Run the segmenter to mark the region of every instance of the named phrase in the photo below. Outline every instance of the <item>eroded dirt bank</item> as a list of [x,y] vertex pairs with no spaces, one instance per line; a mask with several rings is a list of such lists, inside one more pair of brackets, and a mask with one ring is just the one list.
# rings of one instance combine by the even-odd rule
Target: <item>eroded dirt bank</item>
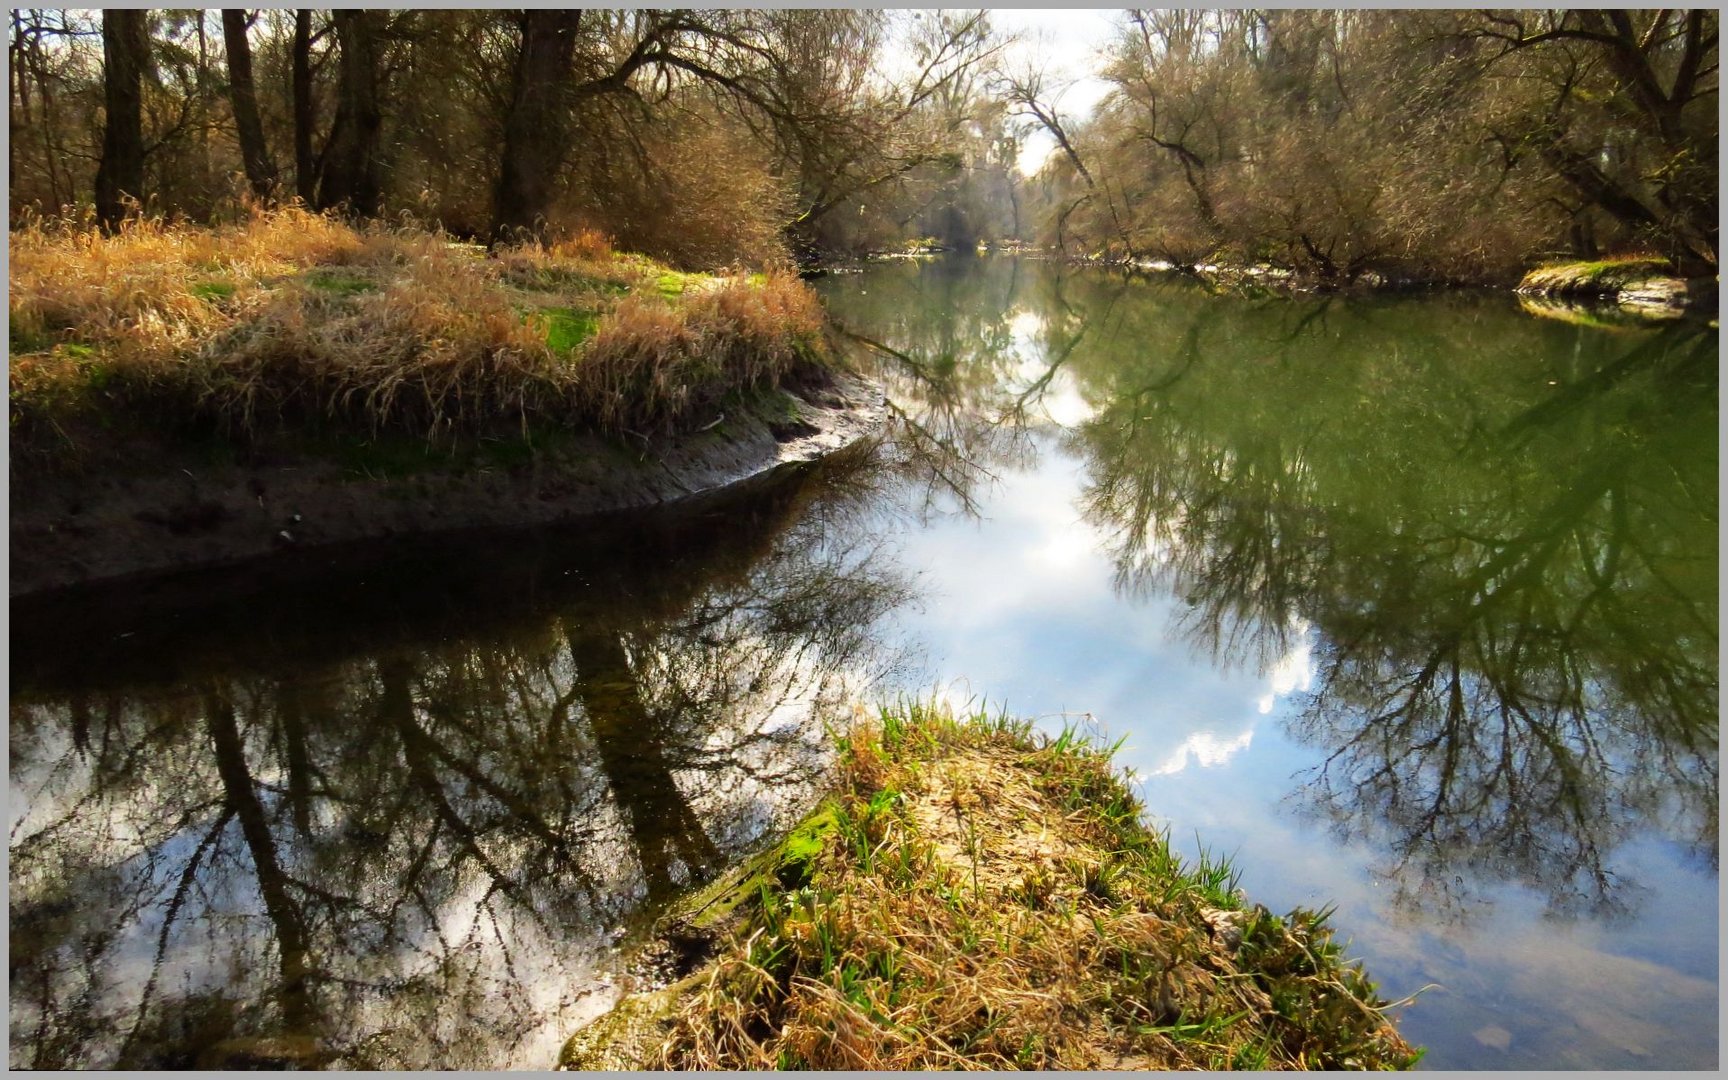
[[813,459],[856,442],[877,430],[887,415],[879,388],[855,376],[838,376],[821,386],[774,394],[694,434],[675,439],[610,441],[594,436],[573,437],[555,449],[512,463],[492,462],[382,476],[330,458],[304,456],[240,463],[212,463],[189,454],[153,455],[131,467],[11,478],[10,587],[13,597],[64,587],[174,570],[232,564],[282,551],[336,543],[468,528],[538,524],[607,511],[651,506],[732,484],[786,462]]

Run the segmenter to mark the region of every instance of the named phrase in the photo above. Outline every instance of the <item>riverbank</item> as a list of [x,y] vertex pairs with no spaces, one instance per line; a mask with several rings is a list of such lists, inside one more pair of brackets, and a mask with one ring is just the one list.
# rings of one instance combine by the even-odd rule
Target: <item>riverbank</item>
[[1643,320],[1664,320],[1684,317],[1690,313],[1713,315],[1719,310],[1718,278],[1681,278],[1665,260],[1634,256],[1611,259],[1546,264],[1528,272],[1516,288],[1519,296],[1557,302],[1598,307],[1631,318]]
[[406,441],[337,444],[319,452],[255,454],[242,461],[211,461],[199,448],[144,442],[132,467],[13,479],[10,512],[10,585],[12,597],[137,575],[233,564],[291,549],[466,529],[524,526],[671,502],[745,480],[789,462],[813,460],[873,436],[887,416],[878,390],[861,379],[837,374],[817,386],[768,392],[739,403],[709,431],[636,443],[577,433],[547,435],[534,441],[472,441],[447,450]]
[[791,274],[695,275],[615,251],[589,233],[559,245],[486,253],[419,230],[354,229],[326,217],[283,209],[220,230],[137,222],[113,238],[69,226],[14,231],[10,274],[12,595],[132,574],[243,560],[281,549],[442,529],[529,524],[671,500],[841,447],[866,435],[881,421],[880,394],[835,362],[819,301]]
[[1647,324],[1681,318],[1715,319],[1719,309],[1719,290],[1717,277],[1685,278],[1672,271],[1666,262],[1646,257],[1628,257],[1594,261],[1542,264],[1515,282],[1460,281],[1441,277],[1397,276],[1367,270],[1349,277],[1322,278],[1267,264],[1241,265],[1206,263],[1186,266],[1150,259],[1081,258],[1070,260],[1079,265],[1110,268],[1144,274],[1175,274],[1198,280],[1217,290],[1248,295],[1369,294],[1455,289],[1509,289],[1517,295],[1532,314],[1580,322],[1606,321],[1617,324]]
[[1421,1056],[1399,1036],[1371,980],[1345,958],[1322,913],[1298,910],[1280,918],[1241,897],[1227,864],[1184,866],[1141,820],[1141,809],[1105,751],[1069,734],[1051,740],[1021,722],[981,715],[958,719],[940,709],[914,704],[886,710],[840,737],[836,791],[779,847],[708,887],[669,916],[638,977],[647,984],[570,1039],[559,1064],[565,1068],[1058,1068],[1403,1068]]

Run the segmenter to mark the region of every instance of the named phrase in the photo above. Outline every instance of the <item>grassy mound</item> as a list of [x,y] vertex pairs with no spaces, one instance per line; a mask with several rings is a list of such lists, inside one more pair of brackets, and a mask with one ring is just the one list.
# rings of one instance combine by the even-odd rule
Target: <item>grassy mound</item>
[[709,965],[676,985],[631,1001],[573,1040],[565,1064],[686,1068],[934,1069],[939,1068],[1401,1068],[1420,1056],[1397,1035],[1368,977],[1344,960],[1320,912],[1296,911],[1282,918],[1243,903],[1228,867],[1207,861],[1186,868],[1141,820],[1141,809],[1104,751],[1071,736],[1039,737],[1027,724],[980,715],[961,720],[928,706],[884,710],[878,724],[843,738],[840,788],[815,819],[828,823],[794,873],[750,871],[757,895],[735,915],[736,926]]
[[586,234],[557,247],[506,250],[494,256],[422,229],[352,228],[329,218],[290,209],[258,214],[240,225],[214,229],[137,221],[110,238],[74,225],[41,225],[12,232],[9,300],[13,449],[56,448],[70,429],[133,425],[168,431],[201,430],[249,441],[292,429],[337,433],[475,436],[536,423],[613,433],[675,431],[712,420],[712,406],[732,392],[776,384],[824,364],[820,302],[793,275],[726,275],[678,274],[643,257],[618,255],[600,237]]
[[1528,272],[1520,283],[1517,291],[1557,297],[1613,297],[1625,288],[1635,286],[1656,278],[1671,278],[1676,276],[1669,260],[1654,257],[1633,255],[1600,260],[1544,264]]

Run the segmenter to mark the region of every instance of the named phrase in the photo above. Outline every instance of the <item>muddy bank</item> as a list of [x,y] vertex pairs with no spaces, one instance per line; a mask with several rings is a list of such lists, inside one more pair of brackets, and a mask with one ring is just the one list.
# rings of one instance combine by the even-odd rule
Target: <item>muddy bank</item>
[[1719,309],[1719,278],[1684,278],[1643,261],[1564,264],[1533,269],[1518,282],[1461,281],[1440,277],[1405,276],[1369,271],[1327,279],[1265,264],[1245,265],[1203,263],[1185,267],[1162,260],[1077,258],[1067,260],[1075,265],[1111,269],[1150,276],[1171,275],[1199,281],[1215,291],[1259,295],[1287,295],[1328,294],[1357,295],[1454,289],[1509,290],[1516,294],[1532,314],[1549,315],[1558,307],[1597,313],[1605,320],[1623,325],[1641,325],[1681,318],[1714,318]]
[[810,460],[856,442],[878,429],[886,415],[880,390],[857,376],[837,376],[819,386],[771,393],[732,415],[720,414],[706,429],[681,438],[608,440],[597,436],[575,436],[518,460],[466,460],[458,465],[375,471],[333,458],[306,454],[227,464],[164,445],[144,445],[132,466],[12,477],[10,503],[11,595],[189,568],[232,564],[281,552],[336,543],[473,528],[539,524],[601,512],[651,506],[726,486],[790,461]]

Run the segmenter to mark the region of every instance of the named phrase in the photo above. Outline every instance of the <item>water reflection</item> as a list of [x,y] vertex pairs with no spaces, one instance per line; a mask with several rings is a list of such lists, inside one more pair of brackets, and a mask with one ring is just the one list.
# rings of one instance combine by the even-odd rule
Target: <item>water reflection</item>
[[1685,838],[1712,868],[1718,859],[1716,349],[1712,334],[1691,324],[1620,335],[1533,320],[1473,297],[1351,303],[1218,297],[1198,287],[980,261],[951,270],[973,294],[920,305],[916,292],[933,276],[925,269],[872,275],[867,296],[832,297],[855,333],[876,339],[913,401],[932,364],[930,343],[968,363],[946,383],[948,412],[972,429],[945,442],[955,450],[1023,436],[1047,400],[1068,393],[1086,405],[1043,412],[1079,417],[1053,445],[1085,461],[1081,506],[1114,565],[1119,593],[1178,600],[1177,632],[1213,661],[1264,671],[1308,647],[1317,670],[1292,731],[1324,756],[1297,794],[1302,807],[1344,836],[1372,839],[1405,908],[1463,917],[1486,889],[1510,879],[1541,890],[1553,911],[1617,912],[1631,894],[1609,858],[1622,841],[1645,829]]
[[[1025,422],[1013,414],[1015,373],[1034,348],[1014,323],[1013,314],[1023,309],[1025,291],[1038,280],[1016,261],[941,260],[919,267],[916,274],[872,274],[865,289],[836,288],[827,295],[841,335],[858,346],[857,354],[886,386],[895,428],[883,449],[884,468],[919,494],[901,497],[922,521],[953,508],[974,514],[980,490],[996,482],[1004,471],[1025,468],[1036,453]],[[988,265],[1000,272],[980,273],[977,268]]]
[[1284,311],[1280,325],[1223,327],[1198,314],[1170,357],[1144,351],[1089,369],[1109,403],[1075,434],[1092,464],[1087,511],[1112,531],[1120,581],[1126,589],[1166,589],[1186,604],[1185,632],[1203,648],[1264,663],[1286,650],[1288,627],[1311,622],[1319,638],[1317,688],[1294,731],[1329,754],[1305,792],[1313,809],[1345,832],[1371,832],[1390,849],[1389,875],[1415,904],[1463,908],[1457,892],[1507,878],[1541,886],[1558,910],[1615,905],[1618,885],[1604,857],[1642,825],[1683,830],[1712,861],[1717,847],[1714,352],[1704,334],[1665,330],[1616,355],[1576,356],[1571,372],[1546,371],[1548,358],[1468,332],[1427,357],[1374,352],[1371,329]]
[[687,513],[409,550],[271,583],[231,574],[232,604],[186,610],[192,586],[165,585],[91,605],[14,606],[14,626],[37,627],[14,644],[11,746],[11,1042],[13,1067],[546,1067],[615,928],[638,923],[679,888],[703,879],[799,811],[823,765],[819,723],[888,661],[874,627],[909,593],[850,522],[872,485],[853,462],[832,462]]

